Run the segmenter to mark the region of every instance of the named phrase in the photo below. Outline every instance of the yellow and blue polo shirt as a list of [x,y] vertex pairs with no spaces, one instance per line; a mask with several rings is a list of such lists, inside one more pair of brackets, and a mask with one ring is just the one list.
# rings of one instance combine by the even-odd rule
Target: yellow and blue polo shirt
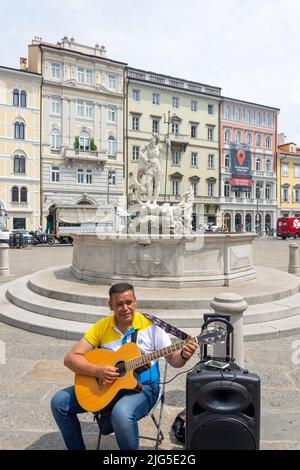
[[[131,340],[131,336],[137,329],[137,339],[136,343],[140,350],[146,354],[168,346],[171,344],[170,338],[166,332],[153,323],[140,313],[135,311],[131,329],[124,334],[118,329],[115,322],[115,318],[113,314],[100,320],[91,327],[83,337],[95,348],[98,347],[112,351],[117,351],[122,345]],[[143,384],[147,382],[159,382],[160,378],[159,369],[157,360],[151,362],[151,368],[140,374],[138,381]]]

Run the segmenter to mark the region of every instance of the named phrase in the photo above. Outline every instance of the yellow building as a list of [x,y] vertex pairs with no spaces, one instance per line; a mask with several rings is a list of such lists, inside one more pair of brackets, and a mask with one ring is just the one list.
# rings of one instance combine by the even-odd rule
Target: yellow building
[[[128,68],[127,71],[125,97],[126,95],[125,142],[124,150],[126,166],[126,191],[128,195],[137,168],[140,154],[153,133],[159,136],[161,149],[161,158],[164,175],[160,190],[159,202],[177,202],[183,194],[192,186],[194,193],[194,206],[193,211],[194,227],[200,223],[216,222],[216,214],[219,207],[219,106],[221,89],[203,84],[136,69]],[[134,194],[130,199],[134,202]]]
[[278,217],[300,217],[300,149],[295,143],[292,142],[284,144],[278,146],[278,159],[277,164],[278,186],[277,196],[278,200]]
[[0,195],[1,221],[9,229],[23,228],[29,230],[37,229],[40,222],[40,99],[41,75],[26,71],[26,59],[20,59],[21,70],[0,66]]

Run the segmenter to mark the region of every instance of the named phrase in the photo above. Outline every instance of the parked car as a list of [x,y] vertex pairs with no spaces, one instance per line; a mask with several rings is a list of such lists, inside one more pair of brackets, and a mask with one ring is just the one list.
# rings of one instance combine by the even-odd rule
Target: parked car
[[28,245],[32,243],[32,234],[28,231],[24,229],[14,229],[9,233],[22,233],[24,238]]
[[6,229],[4,225],[0,222],[0,243],[9,243],[9,237],[11,232],[7,229]]

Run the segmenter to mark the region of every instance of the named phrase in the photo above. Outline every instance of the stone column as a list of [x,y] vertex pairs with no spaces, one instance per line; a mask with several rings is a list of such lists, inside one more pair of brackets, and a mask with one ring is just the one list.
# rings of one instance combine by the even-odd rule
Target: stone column
[[1,243],[0,246],[0,276],[8,276],[9,274],[9,256],[8,251],[9,249],[9,245],[4,243]]
[[287,246],[289,246],[289,259],[288,272],[291,274],[299,275],[300,271],[298,256],[298,245],[295,243],[291,243]]
[[223,314],[230,315],[231,320],[230,320],[234,328],[234,348],[233,352],[236,362],[239,366],[244,367],[244,349],[243,326],[243,315],[248,306],[246,301],[240,296],[236,294],[228,292],[228,293],[225,292],[220,294],[213,299],[210,304],[215,313],[219,314]]

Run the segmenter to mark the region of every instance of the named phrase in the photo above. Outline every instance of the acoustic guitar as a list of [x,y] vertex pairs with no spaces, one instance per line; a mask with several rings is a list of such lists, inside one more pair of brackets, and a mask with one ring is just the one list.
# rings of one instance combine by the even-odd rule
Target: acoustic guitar
[[207,344],[226,340],[226,331],[223,327],[219,327],[203,332],[196,337],[187,339],[173,344],[169,346],[147,354],[142,354],[136,343],[129,342],[122,346],[119,350],[115,352],[102,349],[94,349],[85,354],[85,358],[90,362],[97,365],[112,366],[118,368],[119,376],[112,384],[102,383],[99,378],[80,374],[75,374],[75,391],[77,399],[81,407],[87,411],[94,412],[106,409],[116,398],[119,393],[123,390],[142,390],[142,386],[138,384],[136,376],[138,374],[137,370],[147,365],[153,360],[167,356],[181,349],[184,345],[190,341]]

